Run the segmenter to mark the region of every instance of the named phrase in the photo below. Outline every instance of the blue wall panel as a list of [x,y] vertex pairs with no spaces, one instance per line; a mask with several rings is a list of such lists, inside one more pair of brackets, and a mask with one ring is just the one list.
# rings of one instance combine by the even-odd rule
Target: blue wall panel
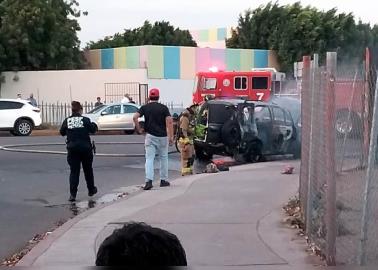
[[102,69],[113,69],[114,67],[114,49],[110,48],[112,49],[105,49],[101,50],[101,59]]
[[178,47],[170,47],[166,46],[168,47],[164,47],[164,78],[167,79],[180,79],[180,48]]
[[269,54],[267,50],[254,50],[254,67],[257,68],[264,68],[268,67],[268,56]]

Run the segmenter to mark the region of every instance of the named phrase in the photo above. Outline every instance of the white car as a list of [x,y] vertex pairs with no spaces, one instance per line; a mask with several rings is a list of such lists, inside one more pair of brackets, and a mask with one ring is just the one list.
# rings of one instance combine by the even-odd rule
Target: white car
[[41,125],[42,122],[40,113],[40,109],[31,105],[27,100],[15,99],[0,99],[0,130],[10,131],[14,135],[25,136],[29,136],[32,132],[33,128]]
[[[83,115],[89,118],[92,122],[96,124],[98,130],[102,131],[109,130],[123,130],[125,133],[130,134],[134,133],[135,129],[135,126],[133,121],[133,117],[140,107],[138,105],[130,103],[112,103],[114,104],[102,105]],[[138,120],[143,128],[144,123],[144,119],[143,117]]]

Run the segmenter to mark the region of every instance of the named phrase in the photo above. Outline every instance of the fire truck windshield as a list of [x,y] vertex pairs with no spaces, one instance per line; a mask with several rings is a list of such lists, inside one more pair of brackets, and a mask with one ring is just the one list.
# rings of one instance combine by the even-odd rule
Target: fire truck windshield
[[203,90],[215,90],[217,86],[217,79],[215,78],[203,78],[202,82],[202,86]]

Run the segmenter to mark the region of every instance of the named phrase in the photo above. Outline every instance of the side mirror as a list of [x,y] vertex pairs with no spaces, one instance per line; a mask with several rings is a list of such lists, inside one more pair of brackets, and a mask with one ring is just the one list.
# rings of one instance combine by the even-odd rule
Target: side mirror
[[106,111],[104,111],[100,113],[102,114],[100,115],[104,116],[110,114]]

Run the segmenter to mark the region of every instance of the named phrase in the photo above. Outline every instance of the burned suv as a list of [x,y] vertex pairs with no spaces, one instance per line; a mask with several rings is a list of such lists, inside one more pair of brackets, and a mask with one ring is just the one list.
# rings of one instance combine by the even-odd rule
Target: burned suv
[[297,132],[290,112],[280,106],[268,103],[255,101],[247,101],[239,99],[217,99],[208,101],[202,104],[197,113],[196,119],[194,145],[197,158],[202,159],[210,159],[214,154],[232,156],[238,160],[249,162],[262,161],[266,155],[287,154],[292,154],[297,156],[300,150],[299,140],[297,140]]

